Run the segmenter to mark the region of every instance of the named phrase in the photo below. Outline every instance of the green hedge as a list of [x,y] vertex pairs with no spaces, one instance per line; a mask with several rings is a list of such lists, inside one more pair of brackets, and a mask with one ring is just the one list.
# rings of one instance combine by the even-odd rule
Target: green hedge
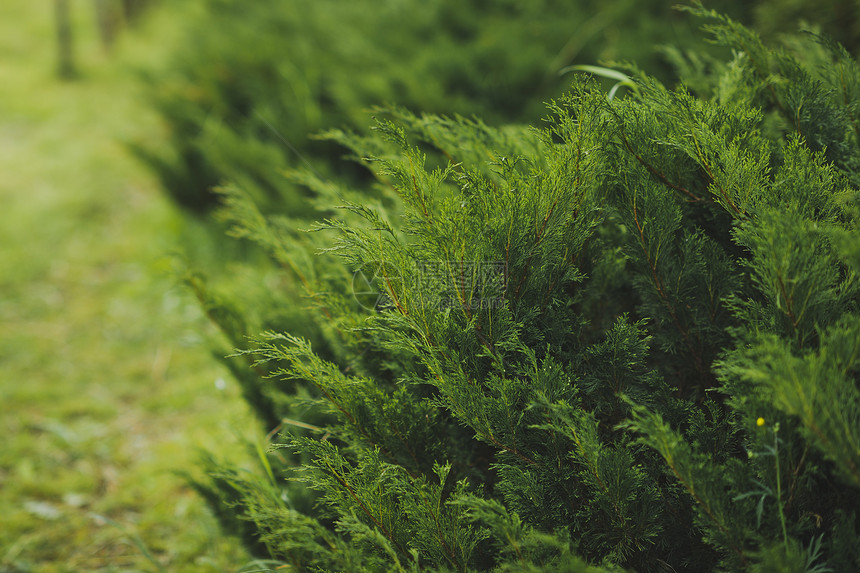
[[[339,161],[340,148],[314,139],[315,134],[333,128],[363,129],[370,106],[395,103],[421,112],[480,116],[488,122],[538,122],[543,112],[541,102],[562,94],[571,76],[558,73],[571,64],[593,64],[602,60],[633,59],[667,79],[673,72],[659,52],[659,45],[689,41],[692,36],[688,22],[665,2],[598,1],[431,0],[417,4],[400,0],[361,2],[334,0],[265,2],[229,0],[208,0],[176,9],[187,40],[176,48],[176,59],[162,69],[151,71],[152,97],[171,131],[170,145],[164,149],[141,148],[137,150],[159,173],[167,190],[182,205],[202,211],[214,204],[211,188],[227,180],[237,182],[279,211],[308,214],[303,193],[285,184],[278,172],[285,166],[310,165],[327,176],[352,168]],[[726,2],[740,17],[749,18],[744,2]]]
[[[374,132],[330,131],[325,138],[366,159],[367,174],[337,183],[316,168],[290,174],[324,208],[335,200],[344,208],[306,234],[295,219],[259,210],[254,194],[232,185],[223,191],[234,233],[266,247],[280,270],[258,271],[265,296],[228,297],[191,278],[206,308],[241,351],[232,364],[248,398],[275,439],[257,474],[207,460],[209,479],[195,484],[216,506],[224,524],[245,537],[260,566],[307,571],[860,571],[860,320],[859,67],[848,53],[821,35],[793,41],[794,50],[769,48],[756,34],[717,13],[693,10],[708,21],[710,36],[733,51],[732,59],[702,69],[695,54],[674,53],[696,91],[671,87],[637,70],[613,96],[593,79],[578,77],[569,93],[549,104],[549,116],[539,129],[488,126],[477,120],[412,113],[402,108],[380,109]],[[286,284],[302,284],[311,309],[300,326]]]

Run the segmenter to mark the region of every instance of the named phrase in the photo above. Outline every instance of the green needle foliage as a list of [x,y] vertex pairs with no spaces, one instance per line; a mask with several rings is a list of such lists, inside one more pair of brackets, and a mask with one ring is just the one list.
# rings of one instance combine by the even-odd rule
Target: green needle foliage
[[336,199],[344,209],[301,235],[291,219],[265,216],[237,186],[224,191],[236,234],[256,240],[308,295],[310,324],[288,329],[274,294],[253,314],[199,286],[198,293],[237,346],[236,371],[275,441],[260,477],[210,463],[211,480],[197,487],[233,510],[219,514],[246,534],[258,555],[302,571],[847,571],[860,570],[860,298],[857,92],[858,64],[837,43],[808,35],[797,52],[765,46],[754,33],[723,16],[694,7],[716,42],[732,47],[734,57],[698,83],[697,96],[630,69],[635,88],[608,96],[594,80],[579,76],[568,94],[549,104],[549,115],[540,129],[489,127],[479,121],[380,109],[373,135],[333,131],[324,136],[362,158],[375,181],[358,190],[301,171],[290,175],[317,195],[323,210]]
[[[398,0],[331,0],[266,2],[258,0],[209,0],[187,3],[177,12],[187,28],[186,39],[177,43],[175,56],[164,69],[150,71],[151,97],[170,130],[170,145],[159,149],[140,147],[136,150],[154,168],[177,203],[199,212],[216,204],[210,189],[228,178],[278,211],[308,215],[303,191],[284,182],[279,171],[285,166],[310,166],[326,175],[349,170],[362,185],[364,172],[338,161],[341,148],[308,135],[341,126],[364,127],[369,106],[392,103],[432,113],[474,114],[492,122],[537,121],[543,111],[542,102],[563,92],[570,79],[562,71],[573,63],[633,57],[668,76],[672,70],[659,56],[657,46],[691,35],[681,16],[662,0],[588,0],[568,3],[555,0],[426,0],[419,5]],[[749,7],[737,0],[722,0],[719,5],[748,20]]]

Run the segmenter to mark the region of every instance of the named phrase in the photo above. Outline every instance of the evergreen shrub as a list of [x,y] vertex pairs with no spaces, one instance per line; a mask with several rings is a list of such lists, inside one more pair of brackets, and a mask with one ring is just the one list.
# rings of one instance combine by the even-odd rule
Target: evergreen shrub
[[[326,176],[352,168],[339,161],[339,147],[308,137],[318,132],[347,125],[354,129],[365,126],[368,106],[393,103],[424,112],[475,115],[493,123],[537,121],[543,112],[542,101],[562,94],[570,76],[558,73],[571,64],[635,57],[650,69],[670,73],[656,47],[691,35],[671,6],[660,0],[633,2],[623,0],[566,2],[554,0],[427,0],[419,6],[399,0],[330,0],[270,2],[240,0],[207,0],[188,4],[179,12],[186,40],[175,48],[175,58],[165,69],[151,71],[152,98],[171,131],[168,149],[137,148],[138,153],[158,171],[166,189],[179,203],[194,210],[206,210],[214,204],[211,188],[229,179],[268,203],[267,209],[306,215],[305,194],[279,177],[282,167],[310,164]],[[747,4],[734,0],[720,2],[739,16],[747,16]]]
[[[238,185],[222,190],[234,234],[263,244],[280,268],[260,280],[273,292],[260,302],[228,297],[191,278],[202,302],[240,351],[231,364],[273,441],[256,474],[207,458],[208,478],[197,482],[227,527],[242,535],[261,565],[300,571],[716,571],[844,572],[860,570],[860,228],[860,116],[860,69],[850,55],[826,37],[809,35],[789,49],[767,47],[754,32],[715,12],[691,9],[706,20],[713,40],[732,49],[732,59],[705,71],[684,57],[694,90],[669,87],[639,71],[612,97],[592,79],[578,78],[568,94],[552,102],[542,128],[491,127],[475,119],[413,114],[401,108],[380,109],[371,135],[332,130],[324,137],[365,160],[374,181],[356,189],[303,169],[290,174],[325,205],[336,199],[344,208],[303,234],[287,216],[267,216]],[[282,328],[297,301],[278,299],[278,280],[303,283],[314,319],[310,338]]]

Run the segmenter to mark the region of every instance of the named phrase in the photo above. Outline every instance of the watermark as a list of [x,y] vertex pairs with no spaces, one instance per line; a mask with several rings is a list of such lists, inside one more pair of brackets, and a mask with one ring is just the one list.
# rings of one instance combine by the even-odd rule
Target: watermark
[[389,309],[396,306],[388,294],[388,289],[400,284],[401,280],[400,273],[395,269],[391,269],[381,262],[370,262],[361,266],[353,273],[352,284],[352,290],[353,296],[360,306],[366,309],[377,311]]
[[470,261],[422,260],[416,262],[404,271],[392,268],[380,262],[367,263],[354,272],[352,284],[354,299],[364,308],[377,311],[397,307],[396,303],[389,294],[409,290],[420,293],[424,304],[441,310],[452,309],[462,309],[470,312],[489,309],[498,309],[504,307],[507,275],[505,263],[501,261]]

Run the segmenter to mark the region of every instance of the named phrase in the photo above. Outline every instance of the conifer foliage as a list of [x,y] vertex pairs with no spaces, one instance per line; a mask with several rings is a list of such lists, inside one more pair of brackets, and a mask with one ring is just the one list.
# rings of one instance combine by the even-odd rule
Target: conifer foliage
[[[476,114],[488,121],[530,121],[540,118],[543,100],[562,92],[568,79],[558,72],[575,61],[636,56],[642,64],[668,69],[656,56],[656,45],[690,33],[687,26],[674,26],[681,18],[663,0],[581,0],[573,3],[554,0],[425,0],[419,8],[401,0],[323,0],[273,3],[262,0],[205,0],[179,3],[186,33],[169,65],[148,82],[154,87],[149,95],[169,129],[170,143],[162,147],[136,146],[136,151],[159,175],[166,190],[179,204],[201,213],[215,204],[209,189],[227,179],[238,183],[269,209],[308,214],[301,190],[283,181],[278,172],[284,167],[311,164],[321,173],[343,172],[352,166],[337,163],[339,148],[307,136],[337,126],[365,127],[367,107],[389,102],[426,112]],[[747,3],[737,0],[715,0],[735,15],[749,19]]]
[[[260,558],[301,571],[860,571],[860,228],[858,113],[860,71],[852,57],[824,37],[808,36],[799,52],[768,48],[750,30],[714,13],[695,8],[716,41],[734,49],[734,58],[697,81],[697,93],[668,87],[635,70],[628,94],[610,97],[591,80],[579,77],[567,95],[549,105],[550,114],[541,129],[492,128],[476,120],[415,115],[399,109],[379,110],[374,136],[332,131],[324,136],[365,158],[377,182],[371,190],[353,191],[303,172],[292,174],[326,203],[336,197],[343,212],[301,235],[287,219],[268,219],[236,188],[224,192],[237,234],[255,239],[305,288],[319,318],[312,341],[278,329],[275,309],[262,321],[244,319],[199,284],[197,291],[253,368],[235,367],[249,398],[275,437],[258,476],[208,461],[210,480],[197,484]],[[244,337],[261,322],[270,329],[249,344]],[[304,254],[323,245],[327,249],[314,259]]]

